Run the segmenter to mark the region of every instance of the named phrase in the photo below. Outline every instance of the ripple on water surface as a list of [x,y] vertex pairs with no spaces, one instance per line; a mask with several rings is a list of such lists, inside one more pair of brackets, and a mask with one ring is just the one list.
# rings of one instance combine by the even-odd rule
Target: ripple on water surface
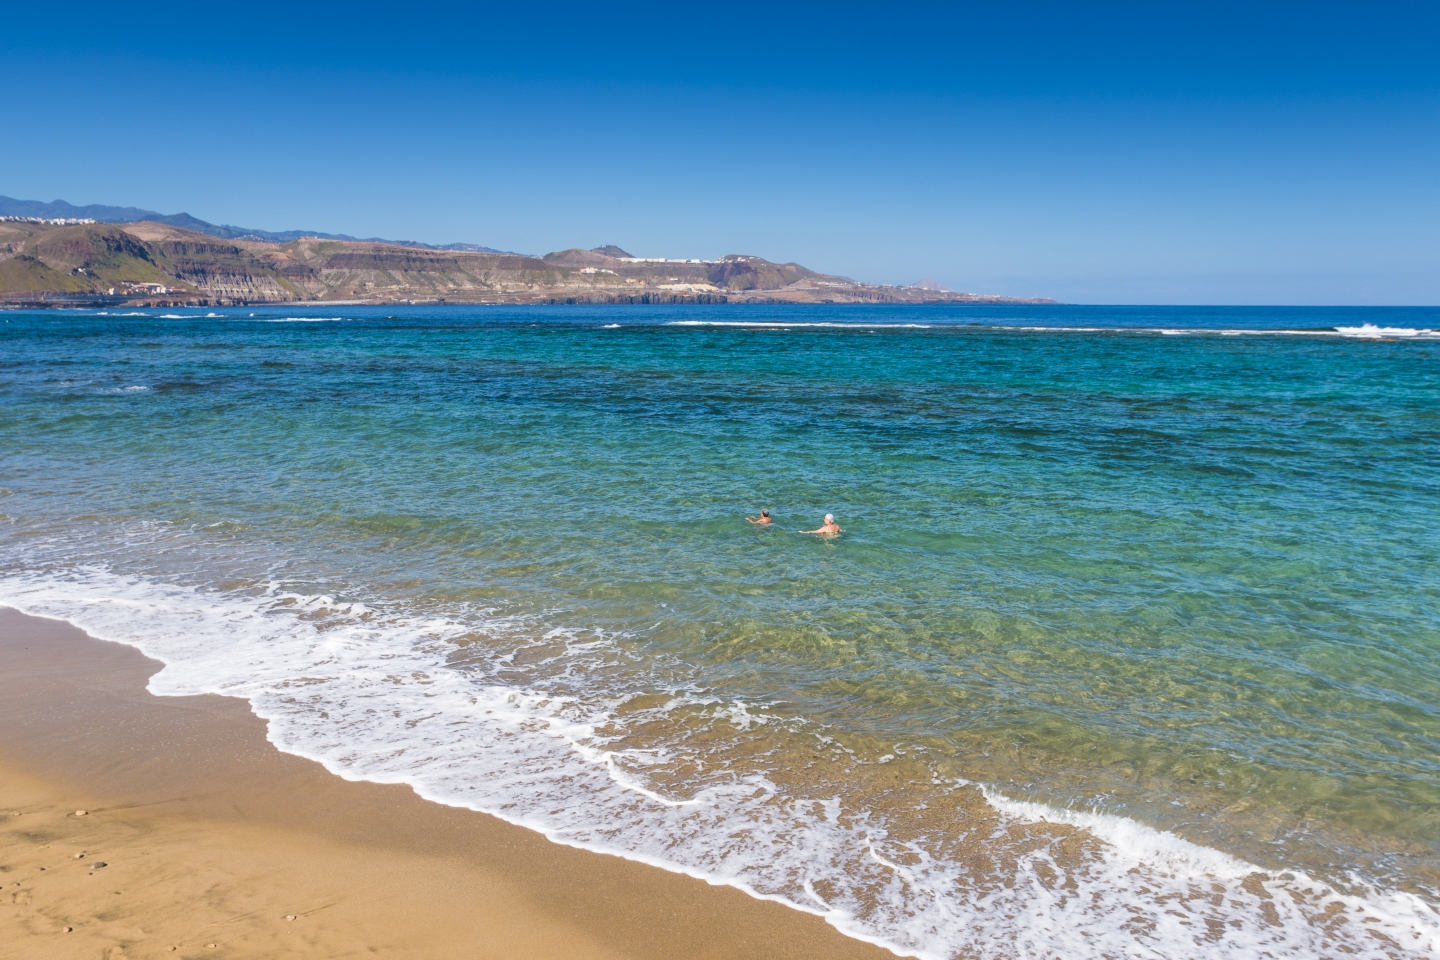
[[[0,602],[67,618],[164,660],[157,693],[226,692],[251,698],[279,744],[349,776],[411,783],[432,799],[487,810],[568,841],[684,870],[821,913],[846,932],[924,955],[1088,956],[1437,954],[1440,679],[1436,674],[1437,382],[1430,318],[1413,312],[1142,314],[1039,307],[1013,311],[731,310],[720,308],[549,311],[429,310],[407,317],[346,313],[342,324],[203,319],[11,316],[1,390],[5,530]],[[847,528],[836,542],[797,536],[829,511]],[[780,529],[756,530],[742,517],[769,505]]]

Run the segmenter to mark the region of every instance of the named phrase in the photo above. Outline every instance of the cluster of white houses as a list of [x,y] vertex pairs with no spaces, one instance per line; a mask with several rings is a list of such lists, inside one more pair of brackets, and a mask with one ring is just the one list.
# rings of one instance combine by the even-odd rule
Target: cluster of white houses
[[12,222],[62,226],[95,224],[96,220],[89,218],[49,218],[18,216],[0,216],[0,222]]
[[[184,292],[159,283],[126,281],[120,281],[121,288],[120,292],[124,295],[131,296],[147,296],[161,295]],[[108,291],[109,295],[117,295],[116,287],[110,287]]]
[[627,257],[614,258],[625,263],[663,263],[686,264],[711,264],[723,262],[718,260],[684,259],[649,258]]

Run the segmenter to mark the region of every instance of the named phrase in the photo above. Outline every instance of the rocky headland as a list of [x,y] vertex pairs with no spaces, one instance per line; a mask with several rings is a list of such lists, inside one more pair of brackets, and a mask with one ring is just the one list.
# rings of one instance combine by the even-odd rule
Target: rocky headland
[[1040,303],[1053,301],[957,293],[930,281],[912,287],[869,284],[814,271],[795,263],[773,263],[757,256],[732,255],[713,260],[635,258],[617,247],[565,250],[537,257],[472,248],[436,248],[385,241],[328,239],[310,235],[286,241],[224,238],[157,221],[122,223],[54,223],[14,217],[0,220],[0,306],[77,305],[225,306],[288,302],[619,303]]

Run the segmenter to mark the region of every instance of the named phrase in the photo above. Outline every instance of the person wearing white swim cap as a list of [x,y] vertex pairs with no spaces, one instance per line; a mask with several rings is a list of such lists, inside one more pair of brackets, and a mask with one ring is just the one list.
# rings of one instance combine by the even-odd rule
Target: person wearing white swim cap
[[843,532],[841,527],[836,522],[833,514],[826,513],[823,525],[819,528],[815,530],[805,531],[797,531],[806,534],[812,534],[827,537],[831,537]]

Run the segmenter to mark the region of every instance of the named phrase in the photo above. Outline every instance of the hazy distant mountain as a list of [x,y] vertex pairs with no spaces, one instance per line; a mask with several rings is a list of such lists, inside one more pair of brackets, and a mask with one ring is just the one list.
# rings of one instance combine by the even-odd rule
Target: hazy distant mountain
[[272,231],[228,225],[215,225],[183,213],[168,215],[132,207],[119,207],[96,204],[77,206],[62,200],[47,202],[23,200],[0,196],[0,216],[20,216],[53,219],[92,219],[104,223],[131,223],[145,221],[157,222],[225,239],[250,240],[279,243],[286,243],[305,237],[317,237],[331,240],[381,242],[422,249],[449,250],[484,253],[506,253],[510,252],[469,243],[434,245],[411,241],[394,241],[381,238],[364,238],[306,230]]
[[956,292],[949,288],[930,278],[926,278],[909,285],[914,288],[938,292],[949,293]]

